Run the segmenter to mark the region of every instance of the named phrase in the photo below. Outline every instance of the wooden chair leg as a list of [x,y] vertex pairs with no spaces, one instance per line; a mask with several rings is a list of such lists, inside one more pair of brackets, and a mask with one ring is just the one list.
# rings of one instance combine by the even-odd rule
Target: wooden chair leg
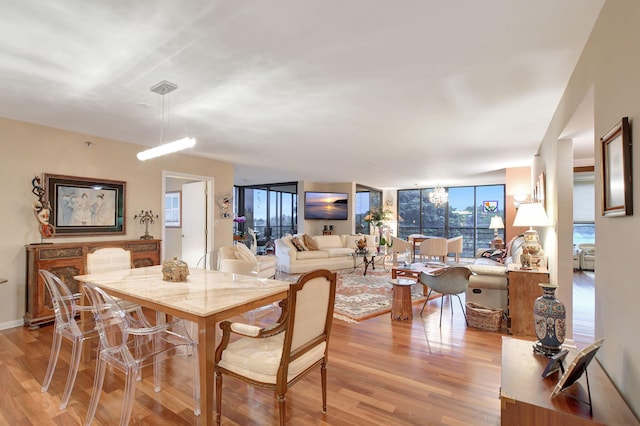
[[327,408],[326,397],[327,397],[326,390],[327,383],[326,364],[324,361],[321,365],[321,374],[322,396],[322,413],[326,413]]
[[216,396],[215,394],[216,402],[216,424],[219,425],[221,424],[221,404],[222,398],[221,394],[222,388],[222,374],[218,372],[215,372],[215,378]]
[[277,395],[277,398],[279,410],[279,422],[280,426],[285,426],[286,424],[286,395]]

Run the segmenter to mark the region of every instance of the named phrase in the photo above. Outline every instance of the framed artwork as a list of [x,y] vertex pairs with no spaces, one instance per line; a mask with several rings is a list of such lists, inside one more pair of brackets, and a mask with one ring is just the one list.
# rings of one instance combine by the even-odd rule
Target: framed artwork
[[165,227],[174,228],[181,228],[181,205],[182,207],[181,199],[182,191],[169,191],[165,193]]
[[51,206],[51,213],[50,222],[54,225],[57,236],[116,234],[125,234],[125,192],[126,182],[109,180],[48,174],[44,174],[47,197]]
[[488,213],[492,213],[497,212],[498,208],[498,201],[496,200],[490,200],[488,201],[483,201],[483,212]]
[[631,151],[631,139],[630,126],[628,117],[623,117],[621,121],[605,135],[601,139],[601,159],[602,191],[602,216],[627,216],[633,214]]
[[578,352],[567,369],[564,372],[551,394],[549,398],[554,398],[558,395],[565,389],[574,384],[582,375],[586,370],[589,364],[595,356],[596,353],[604,341],[603,337]]

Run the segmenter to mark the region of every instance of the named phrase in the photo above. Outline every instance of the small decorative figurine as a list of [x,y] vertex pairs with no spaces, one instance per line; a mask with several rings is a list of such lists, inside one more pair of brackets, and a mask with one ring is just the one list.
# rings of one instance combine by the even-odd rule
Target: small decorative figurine
[[162,265],[162,272],[164,281],[180,282],[186,282],[189,274],[188,264],[185,262],[174,257],[174,259],[170,260],[165,260]]

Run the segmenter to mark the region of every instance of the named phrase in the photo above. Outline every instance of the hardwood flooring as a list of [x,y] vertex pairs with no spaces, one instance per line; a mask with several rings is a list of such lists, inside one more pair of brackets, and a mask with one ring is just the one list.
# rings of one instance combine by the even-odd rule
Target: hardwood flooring
[[[293,386],[287,394],[287,416],[289,425],[498,425],[500,421],[499,395],[502,333],[494,333],[466,327],[459,304],[454,299],[453,316],[450,311],[449,298],[445,298],[442,327],[438,327],[440,302],[440,298],[428,302],[423,319],[419,315],[421,304],[414,304],[412,321],[393,321],[385,314],[355,324],[334,320],[331,337],[328,370],[328,405],[326,415],[321,412],[320,373],[314,372]],[[46,326],[34,331],[21,327],[0,331],[0,425],[83,425],[93,383],[94,361],[82,364],[68,408],[62,411],[58,408],[68,369],[70,346],[65,340],[49,392],[40,392],[50,350],[53,327]],[[200,425],[201,419],[193,415],[190,378],[185,360],[173,359],[164,365],[162,390],[155,394],[151,370],[144,372],[142,381],[138,383],[131,425]],[[277,423],[277,406],[272,392],[250,387],[226,377],[224,381],[222,420],[223,425],[269,425]],[[108,371],[94,425],[113,425],[119,420],[124,382],[121,373]],[[593,340],[593,309],[591,319],[579,316],[590,310],[574,309],[577,316],[574,320],[577,342],[586,344]],[[581,297],[580,285],[575,285],[574,297]],[[585,286],[588,298],[588,277],[586,273]]]

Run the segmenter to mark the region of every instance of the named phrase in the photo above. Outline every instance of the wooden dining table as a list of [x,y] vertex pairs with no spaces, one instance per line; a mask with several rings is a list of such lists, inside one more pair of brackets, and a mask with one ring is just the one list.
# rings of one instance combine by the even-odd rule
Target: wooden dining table
[[188,320],[197,323],[201,404],[201,419],[204,424],[213,425],[215,421],[214,388],[214,377],[216,338],[216,324],[221,321],[241,314],[251,310],[286,298],[290,283],[285,281],[199,269],[191,270],[186,282],[163,281],[160,265],[148,267],[75,276],[75,279],[81,283],[91,283],[112,295],[141,305],[159,312]]

